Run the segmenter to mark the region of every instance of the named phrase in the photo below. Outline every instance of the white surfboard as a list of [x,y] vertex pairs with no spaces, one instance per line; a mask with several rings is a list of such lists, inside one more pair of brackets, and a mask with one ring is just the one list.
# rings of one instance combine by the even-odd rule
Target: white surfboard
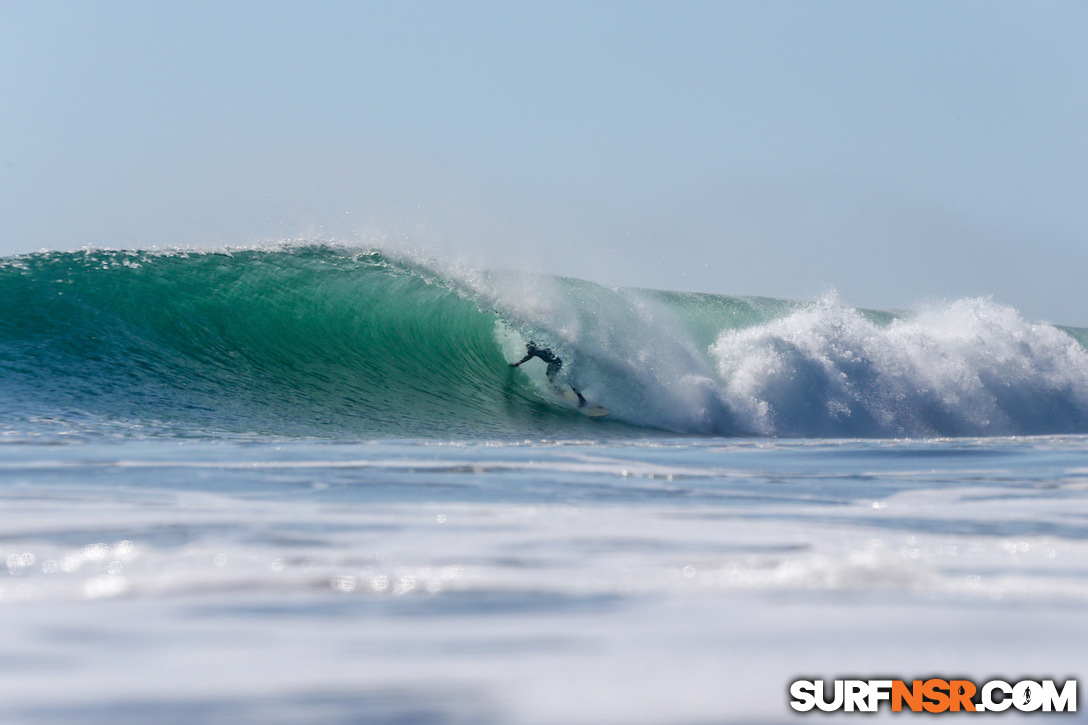
[[602,417],[610,414],[610,410],[602,406],[589,404],[583,405],[579,405],[579,399],[573,388],[568,384],[565,383],[555,386],[555,390],[562,400],[577,411],[589,417]]

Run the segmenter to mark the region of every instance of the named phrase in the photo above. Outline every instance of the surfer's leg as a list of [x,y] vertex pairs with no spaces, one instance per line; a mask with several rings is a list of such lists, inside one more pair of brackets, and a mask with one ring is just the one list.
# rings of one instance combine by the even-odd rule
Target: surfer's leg
[[580,392],[580,391],[575,388],[571,385],[571,390],[575,393],[578,399],[579,403],[579,407],[584,407],[587,401]]

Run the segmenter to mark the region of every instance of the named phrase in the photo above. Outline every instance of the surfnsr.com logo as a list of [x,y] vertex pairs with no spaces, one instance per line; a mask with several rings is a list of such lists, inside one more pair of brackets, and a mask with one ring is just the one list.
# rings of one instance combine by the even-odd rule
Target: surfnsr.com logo
[[1001,712],[1011,708],[1024,712],[1075,712],[1077,708],[1077,681],[1069,678],[1059,687],[1054,680],[1024,680],[1014,683],[995,679],[979,685],[968,680],[933,679],[910,681],[885,679],[840,679],[831,683],[820,680],[796,680],[790,686],[791,706],[794,710],[806,712],[816,709],[823,711],[876,712],[882,703],[887,702],[893,712],[908,711],[933,713],[956,712]]

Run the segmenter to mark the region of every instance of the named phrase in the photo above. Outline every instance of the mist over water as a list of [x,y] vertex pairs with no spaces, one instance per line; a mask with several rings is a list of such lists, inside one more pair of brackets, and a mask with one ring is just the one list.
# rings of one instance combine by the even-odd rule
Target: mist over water
[[[1088,330],[1038,322],[1085,323],[1088,213],[1088,69],[1082,4],[997,3],[959,3],[623,3],[22,3],[0,3],[0,129],[0,208],[0,724],[5,725],[556,725],[814,724],[787,704],[795,678],[1076,678],[1083,684],[1088,628]],[[530,340],[550,350],[560,370],[536,358],[515,369]],[[611,414],[589,418],[571,389]],[[866,722],[903,722],[885,703]],[[857,712],[817,718],[858,724]]]
[[[967,299],[913,313],[859,312],[831,296],[811,303],[609,287],[573,278],[481,270],[404,253],[321,244],[290,244],[264,248],[160,252],[91,250],[20,255],[0,262],[0,298],[8,312],[0,322],[0,354],[7,421],[48,418],[105,420],[156,430],[268,435],[459,437],[577,436],[585,434],[626,437],[663,432],[726,436],[897,437],[1072,433],[1088,431],[1088,351],[1069,331],[1025,320],[1017,311],[985,299]],[[612,413],[606,420],[589,421],[558,398],[537,359],[514,371],[529,339],[549,348],[563,360],[560,379]]]
[[[246,249],[46,252],[0,259],[0,563],[1,638],[0,717],[5,723],[79,722],[574,723],[780,722],[790,718],[786,685],[798,676],[964,674],[980,681],[993,672],[1074,673],[1081,660],[1088,586],[1083,468],[1088,420],[1086,331],[1039,324],[987,299],[968,299],[911,313],[853,309],[832,296],[811,302],[610,287],[575,278],[490,270],[398,250],[294,243]],[[539,358],[513,369],[531,339],[563,362],[553,383]],[[556,391],[570,385],[612,414],[591,419]]]
[[1052,326],[1027,322],[1015,310],[984,299],[966,299],[880,324],[830,297],[780,319],[746,329],[724,331],[711,348],[732,408],[741,412],[751,430],[770,435],[840,436],[994,435],[1085,431],[1088,427],[1088,353],[1072,336]]

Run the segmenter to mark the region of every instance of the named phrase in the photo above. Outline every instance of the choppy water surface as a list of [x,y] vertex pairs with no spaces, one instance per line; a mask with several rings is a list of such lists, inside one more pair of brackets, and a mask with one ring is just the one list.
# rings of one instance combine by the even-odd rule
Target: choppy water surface
[[796,677],[856,675],[1083,676],[1088,600],[1088,438],[1074,437],[917,440],[642,439],[633,441],[485,443],[187,439],[92,441],[76,436],[12,440],[0,446],[0,556],[8,567],[0,585],[0,714],[5,722],[666,723],[782,721],[790,718],[786,685]]
[[[793,679],[877,678],[1062,679],[1084,675],[1088,585],[1088,331],[1029,320],[988,299],[961,300],[914,312],[857,310],[832,297],[808,302],[605,287],[582,280],[476,270],[408,255],[322,244],[285,244],[256,249],[41,252],[0,261],[0,723],[740,723],[789,721],[788,686]],[[542,359],[513,368],[532,340],[563,361],[550,380]],[[562,396],[571,385],[612,415],[590,420]]]

